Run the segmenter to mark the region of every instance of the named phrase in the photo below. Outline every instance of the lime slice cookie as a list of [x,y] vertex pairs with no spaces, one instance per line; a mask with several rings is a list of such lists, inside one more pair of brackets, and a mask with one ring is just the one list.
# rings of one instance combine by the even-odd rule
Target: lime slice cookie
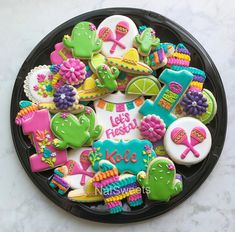
[[158,79],[153,76],[139,76],[135,78],[133,78],[128,84],[125,93],[128,94],[133,94],[147,96],[154,96],[158,94],[161,88],[160,81],[159,83]]
[[196,118],[200,119],[199,120],[205,124],[209,124],[207,123],[211,122],[215,115],[217,111],[217,103],[215,98],[212,92],[207,89],[203,89],[202,94],[203,92],[203,95],[207,100],[208,107],[206,112]]

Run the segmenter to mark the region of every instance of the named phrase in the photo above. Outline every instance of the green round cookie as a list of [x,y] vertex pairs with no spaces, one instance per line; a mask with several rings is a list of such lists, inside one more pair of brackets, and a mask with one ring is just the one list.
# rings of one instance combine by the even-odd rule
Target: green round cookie
[[202,94],[203,92],[203,95],[207,100],[208,107],[206,112],[196,118],[200,119],[199,120],[205,124],[209,124],[207,123],[211,122],[215,115],[217,111],[217,103],[215,98],[211,91],[210,91],[207,89],[203,89]]
[[161,88],[161,87],[160,83],[156,77],[152,76],[140,76],[133,78],[127,85],[125,93],[128,94],[133,94],[147,96],[156,96],[159,92]]

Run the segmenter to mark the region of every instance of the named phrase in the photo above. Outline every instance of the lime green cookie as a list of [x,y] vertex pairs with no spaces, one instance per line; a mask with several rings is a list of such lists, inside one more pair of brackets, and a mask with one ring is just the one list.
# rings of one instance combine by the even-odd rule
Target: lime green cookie
[[151,200],[166,201],[166,202],[170,200],[170,198],[178,194],[182,191],[183,187],[182,180],[180,175],[176,174],[176,172],[174,164],[170,159],[162,157],[157,157],[150,162],[148,166],[147,173],[143,171],[139,172],[137,176],[137,179],[142,188],[144,188],[145,192],[146,192],[149,199]]
[[156,77],[150,75],[148,76],[139,76],[132,79],[127,85],[125,93],[128,94],[133,94],[147,96],[156,96],[159,92],[161,88],[161,87],[160,83]]
[[215,98],[212,92],[207,89],[203,89],[202,93],[203,95],[207,100],[208,107],[206,112],[201,115],[197,117],[202,123],[207,124],[212,121],[215,115],[216,115],[217,109],[217,103]]

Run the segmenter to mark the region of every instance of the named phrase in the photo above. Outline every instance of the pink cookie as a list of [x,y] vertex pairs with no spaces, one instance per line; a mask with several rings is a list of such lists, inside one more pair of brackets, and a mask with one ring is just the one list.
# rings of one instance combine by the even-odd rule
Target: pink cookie
[[29,105],[22,109],[18,114],[16,119],[16,123],[22,126],[23,133],[26,135],[31,135],[32,139],[37,154],[30,156],[30,163],[32,172],[36,172],[48,170],[64,164],[67,160],[67,150],[57,150],[52,143],[54,138],[55,138],[50,128],[50,117],[48,109],[38,110],[36,109],[28,113],[29,114],[28,118],[24,112],[30,111],[33,105]]
[[66,49],[61,41],[60,43],[58,43],[54,46],[55,50],[50,54],[50,59],[52,64],[61,64],[63,61],[69,59],[67,58],[72,58],[72,54],[70,50],[67,47]]

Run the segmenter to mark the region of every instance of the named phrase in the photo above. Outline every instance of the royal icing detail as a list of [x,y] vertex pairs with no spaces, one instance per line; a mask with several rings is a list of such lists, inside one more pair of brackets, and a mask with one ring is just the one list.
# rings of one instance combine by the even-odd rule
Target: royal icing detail
[[90,77],[86,78],[86,79],[82,85],[78,88],[77,89],[80,100],[83,101],[95,100],[96,99],[106,95],[111,92],[108,89],[104,88],[99,88],[96,83],[96,80],[99,78],[94,74]]
[[190,117],[184,117],[177,120],[169,126],[166,132],[164,139],[164,145],[167,152],[170,157],[173,161],[177,163],[186,165],[190,165],[198,163],[204,159],[205,159],[209,152],[211,147],[211,136],[210,132],[206,126],[201,122],[197,119]]
[[146,116],[141,120],[139,128],[142,136],[143,136],[143,138],[147,139],[152,142],[155,142],[161,139],[164,135],[166,130],[165,125],[162,119],[159,117],[155,115],[149,115],[147,116]]
[[142,196],[141,194],[141,190],[138,185],[135,175],[127,174],[119,175],[116,167],[110,162],[105,160],[99,161],[99,172],[94,176],[93,180],[93,184],[95,188],[99,189],[103,196],[105,204],[110,213],[113,214],[120,213],[123,209],[121,200],[127,198],[128,203],[131,207],[135,207],[143,204]]
[[50,66],[44,65],[36,67],[29,72],[24,82],[24,90],[26,95],[31,101],[35,103],[46,102],[52,102],[53,100],[54,89],[52,85],[52,82],[53,76],[50,70]]
[[85,59],[89,59],[93,56],[92,55],[97,53],[101,50],[102,44],[102,40],[98,38],[97,38],[95,25],[89,22],[80,22],[73,28],[71,36],[65,35],[63,39],[63,42],[66,47],[71,48],[73,56],[76,58]]
[[112,92],[118,89],[118,85],[116,80],[120,72],[119,71],[116,67],[113,67],[109,68],[106,64],[102,64],[97,67],[97,75],[98,79],[96,79],[96,83],[97,87],[101,88],[105,88]]
[[69,59],[65,61],[61,64],[59,72],[62,77],[63,82],[71,85],[77,85],[83,82],[86,76],[85,64],[78,59],[72,58]]
[[88,148],[79,148],[81,149],[73,150],[69,150],[68,153],[69,160],[66,162],[65,166],[67,167],[68,171],[67,176],[66,174],[63,178],[70,186],[70,188],[75,189],[80,189],[84,187],[89,180],[91,180],[95,173],[93,171],[91,167],[91,164],[89,160],[89,155],[92,150]]
[[166,201],[166,202],[170,200],[170,198],[175,196],[181,192],[183,188],[182,179],[180,175],[176,174],[176,170],[174,164],[170,159],[162,157],[158,157],[151,161],[149,165],[146,174],[143,170],[137,175],[137,179],[142,188],[146,189],[147,195],[150,200]]
[[155,36],[155,31],[151,28],[146,28],[141,34],[136,36],[134,40],[134,46],[138,48],[138,52],[143,56],[147,56],[150,54],[151,50],[152,49],[157,47],[160,43],[160,39]]
[[109,139],[123,139],[142,138],[139,131],[138,127],[141,119],[141,115],[139,113],[140,106],[144,103],[144,99],[141,97],[138,98],[134,97],[134,99],[130,97],[129,98],[122,94],[118,92],[119,93],[113,94],[113,99],[109,96],[106,98],[95,101],[94,104],[97,116],[99,123],[103,126],[104,132],[100,140]]
[[139,76],[132,79],[127,85],[125,92],[127,94],[131,94],[147,96],[156,96],[159,92],[161,88],[161,85],[157,78],[153,76],[149,75],[150,76]]
[[44,109],[42,110],[30,111],[30,106],[24,107],[25,112],[21,111],[21,115],[17,114],[16,123],[22,126],[23,133],[26,135],[30,135],[32,139],[34,146],[36,150],[36,154],[32,155],[29,159],[32,172],[37,172],[46,170],[51,169],[57,166],[62,165],[67,161],[67,154],[66,150],[58,151],[53,145],[54,136],[50,128],[50,116],[48,110]]
[[132,48],[132,42],[134,38],[138,33],[138,32],[137,28],[134,22],[129,18],[125,16],[119,15],[115,15],[108,17],[102,21],[97,30],[98,31],[98,35],[103,41],[102,49],[101,52],[106,56],[122,56],[126,53],[128,49]]
[[93,151],[90,153],[89,158],[91,162],[93,170],[98,172],[98,164],[100,160],[107,160],[116,165],[120,173],[124,173],[126,172],[130,173],[135,174],[142,170],[146,170],[149,163],[152,159],[156,157],[156,155],[153,150],[151,142],[147,140],[142,140],[134,139],[127,142],[121,141],[117,142],[110,140],[101,141],[97,141],[93,144],[92,149]]
[[163,82],[165,84],[163,88],[161,90],[157,97],[153,102],[149,100],[146,100],[140,109],[140,113],[146,116],[146,115],[150,114],[154,114],[162,118],[167,127],[173,122],[176,120],[176,117],[171,113],[174,108],[180,100],[183,95],[187,89],[193,77],[194,76],[190,73],[186,71],[178,71],[178,72],[167,69],[162,72],[162,73],[159,78],[159,80]]
[[130,48],[124,55],[123,57],[107,57],[107,63],[112,66],[116,66],[119,70],[121,70],[132,73],[139,74],[150,74],[152,73],[152,69],[147,65],[139,61],[139,55],[136,49],[134,48]]
[[90,58],[92,59],[88,61],[89,66],[94,73],[96,73],[96,70],[99,65],[104,64],[106,63],[106,59],[105,56],[104,56],[100,53],[94,55]]
[[56,44],[55,43],[54,49],[55,49],[50,55],[50,59],[52,64],[60,64],[65,60],[70,59],[68,58],[72,58],[72,54],[70,50],[68,48],[64,47],[63,43],[61,42]]

